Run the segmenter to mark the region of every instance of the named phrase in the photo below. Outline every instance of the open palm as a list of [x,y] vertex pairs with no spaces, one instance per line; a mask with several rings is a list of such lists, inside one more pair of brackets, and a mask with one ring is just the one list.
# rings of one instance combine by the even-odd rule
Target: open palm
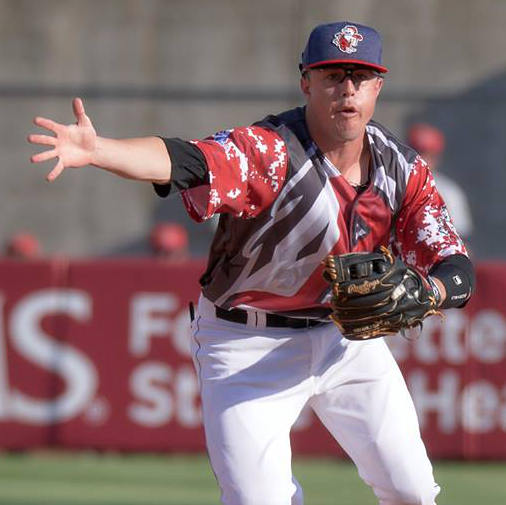
[[33,120],[35,124],[53,132],[55,136],[35,134],[28,136],[28,142],[36,144],[53,146],[53,149],[36,154],[31,157],[31,163],[38,163],[58,157],[58,162],[46,177],[48,181],[53,181],[65,168],[77,168],[85,166],[92,162],[96,146],[97,136],[90,118],[86,115],[83,103],[80,98],[74,98],[73,103],[73,109],[77,122],[71,125],[63,125],[46,118],[38,117]]

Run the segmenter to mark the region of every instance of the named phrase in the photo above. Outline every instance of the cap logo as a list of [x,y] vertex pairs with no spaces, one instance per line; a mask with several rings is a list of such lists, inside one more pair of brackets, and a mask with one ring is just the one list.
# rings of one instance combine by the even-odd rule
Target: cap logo
[[332,42],[344,53],[351,54],[357,51],[356,47],[363,39],[362,35],[358,33],[357,27],[352,25],[346,25],[340,32],[336,33]]

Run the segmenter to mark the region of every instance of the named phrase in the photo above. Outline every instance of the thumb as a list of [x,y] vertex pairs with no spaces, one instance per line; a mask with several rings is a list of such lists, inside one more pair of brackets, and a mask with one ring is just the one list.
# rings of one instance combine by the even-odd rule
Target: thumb
[[83,102],[81,98],[74,98],[72,103],[74,115],[76,116],[78,126],[92,126],[91,119],[86,115]]

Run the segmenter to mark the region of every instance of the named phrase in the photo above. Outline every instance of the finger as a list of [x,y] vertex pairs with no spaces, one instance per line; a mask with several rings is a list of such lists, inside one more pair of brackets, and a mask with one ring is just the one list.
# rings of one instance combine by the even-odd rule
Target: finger
[[55,166],[52,171],[47,174],[46,179],[49,183],[53,181],[61,174],[65,167],[62,161],[59,161]]
[[77,97],[73,99],[72,103],[74,114],[78,119],[80,115],[85,115],[85,111],[83,102],[81,98]]
[[56,148],[51,150],[45,151],[41,153],[34,155],[30,158],[32,163],[37,163],[49,160],[58,156]]
[[28,136],[27,140],[31,143],[45,145],[51,145],[55,146],[57,144],[57,140],[56,138],[51,136],[45,135],[44,135],[33,134]]
[[56,133],[59,128],[59,124],[49,119],[41,117],[36,117],[33,122],[37,125],[50,130]]
[[87,115],[86,116],[84,105],[82,99],[78,97],[74,98],[72,103],[73,107],[74,114],[77,120],[77,124],[80,126],[91,126],[91,121]]

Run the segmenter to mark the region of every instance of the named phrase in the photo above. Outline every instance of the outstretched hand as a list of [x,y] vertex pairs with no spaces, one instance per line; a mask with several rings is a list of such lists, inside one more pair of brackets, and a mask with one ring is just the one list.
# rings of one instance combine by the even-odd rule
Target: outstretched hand
[[54,148],[31,156],[31,163],[37,163],[58,158],[58,162],[45,178],[49,181],[53,181],[67,168],[79,168],[92,163],[97,141],[97,135],[90,118],[86,115],[83,103],[80,98],[75,98],[72,102],[76,123],[71,125],[64,125],[45,118],[37,117],[33,120],[35,124],[53,132],[55,136],[49,135],[33,134],[28,136],[28,142],[35,144],[52,146]]

